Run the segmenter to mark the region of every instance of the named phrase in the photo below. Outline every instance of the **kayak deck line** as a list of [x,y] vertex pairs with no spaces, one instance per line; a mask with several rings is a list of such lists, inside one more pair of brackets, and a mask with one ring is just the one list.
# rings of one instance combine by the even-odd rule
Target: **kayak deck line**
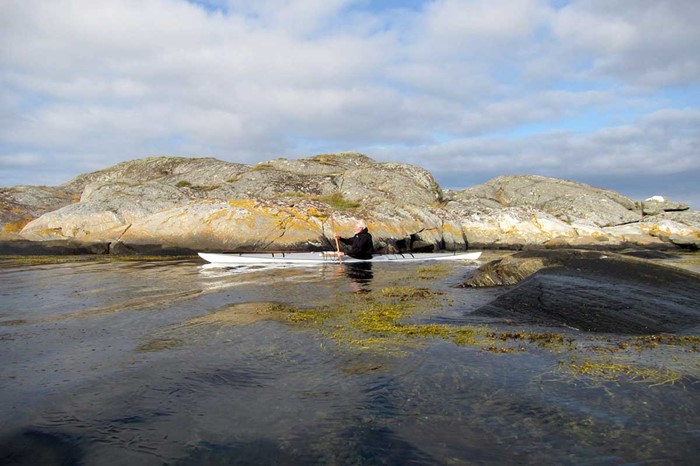
[[457,254],[433,253],[408,253],[410,258],[403,254],[389,254],[375,255],[370,259],[358,259],[346,255],[340,256],[334,251],[310,252],[297,252],[269,251],[262,252],[210,253],[197,253],[201,258],[210,263],[227,265],[248,264],[319,264],[332,262],[337,263],[398,262],[434,261],[459,260],[477,260],[482,252],[474,252]]

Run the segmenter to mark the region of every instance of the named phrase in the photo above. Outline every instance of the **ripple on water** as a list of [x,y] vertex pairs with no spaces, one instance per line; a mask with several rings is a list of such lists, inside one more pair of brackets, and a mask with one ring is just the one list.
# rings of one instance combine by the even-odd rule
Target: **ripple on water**
[[[330,307],[355,312],[355,307],[372,302],[383,288],[411,285],[441,291],[439,304],[417,319],[456,324],[491,296],[448,286],[464,268],[433,281],[415,276],[415,268],[396,265],[373,267],[371,278],[360,283],[373,293],[359,300],[344,269],[221,271],[200,270],[198,263],[179,263],[172,265],[97,264],[77,267],[79,274],[64,266],[3,274],[13,283],[4,292],[0,338],[7,352],[0,375],[14,384],[1,387],[7,424],[0,428],[0,465],[13,458],[20,464],[236,464],[442,464],[459,463],[587,464],[650,463],[660,458],[671,464],[688,464],[697,456],[698,383],[653,386],[624,379],[586,381],[574,374],[558,371],[559,361],[569,362],[568,347],[558,353],[532,348],[516,354],[495,354],[435,337],[399,353],[367,350],[336,343],[325,331],[335,331],[333,318],[318,325],[288,325],[259,303],[280,303],[303,308]],[[659,342],[661,352],[639,348],[651,363],[695,364],[698,355],[687,346],[671,351],[669,343]],[[84,310],[67,319],[48,322],[36,320],[57,313]],[[623,357],[645,360],[633,349]],[[619,348],[597,340],[590,345]],[[22,314],[24,306],[36,311]]]
[[191,372],[183,377],[181,386],[183,390],[193,393],[198,393],[202,394],[211,389],[215,390],[224,385],[227,389],[235,389],[255,387],[263,387],[267,385],[276,378],[273,374],[260,368],[250,367],[236,367],[226,368],[216,367],[209,370],[199,370]]

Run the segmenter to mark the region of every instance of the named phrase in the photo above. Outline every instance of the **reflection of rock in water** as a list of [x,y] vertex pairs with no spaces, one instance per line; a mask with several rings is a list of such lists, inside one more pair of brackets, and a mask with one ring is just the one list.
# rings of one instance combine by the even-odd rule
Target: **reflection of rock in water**
[[[695,330],[700,324],[700,277],[696,274],[616,254],[587,251],[562,250],[558,251],[536,251],[515,254],[513,267],[520,271],[519,262],[537,259],[541,264],[541,270],[537,271],[497,299],[477,310],[475,314],[545,325],[566,325],[585,331],[628,334],[674,333]],[[496,270],[502,275],[504,270]]]
[[29,430],[22,433],[0,441],[0,464],[5,465],[29,466],[42,465],[63,465],[82,464],[83,451],[74,444],[76,440],[64,434],[56,434],[33,430]]
[[370,285],[373,278],[372,266],[372,262],[361,262],[357,263],[349,263],[345,264],[345,269],[346,275],[350,278],[353,291],[358,292],[366,292],[370,291]]
[[339,433],[339,437],[329,436],[315,438],[312,433],[300,433],[280,441],[268,438],[260,438],[247,442],[235,442],[224,444],[215,444],[203,442],[191,448],[188,456],[175,464],[192,464],[223,465],[237,464],[246,465],[276,465],[327,464],[364,464],[368,465],[393,464],[436,464],[435,460],[410,443],[403,440],[389,428],[372,425],[354,425]]
[[350,427],[340,433],[340,438],[333,442],[338,444],[333,446],[333,461],[329,461],[329,464],[397,465],[412,464],[439,464],[435,459],[411,443],[402,439],[400,435],[388,427],[369,424],[358,424]]
[[321,464],[320,458],[305,445],[287,441],[286,448],[282,448],[278,442],[272,439],[261,438],[248,442],[234,442],[222,445],[203,442],[190,449],[189,456],[180,460],[177,464],[183,464],[232,465],[236,464],[243,465],[266,465]]

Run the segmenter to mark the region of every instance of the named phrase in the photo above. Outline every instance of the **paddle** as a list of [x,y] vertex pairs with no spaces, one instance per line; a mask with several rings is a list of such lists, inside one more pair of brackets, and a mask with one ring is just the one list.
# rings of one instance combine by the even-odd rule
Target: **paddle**
[[342,263],[342,257],[339,245],[339,241],[337,236],[336,236],[334,220],[332,216],[330,217],[331,223],[331,227],[332,233],[335,239],[336,247],[338,255],[338,261]]

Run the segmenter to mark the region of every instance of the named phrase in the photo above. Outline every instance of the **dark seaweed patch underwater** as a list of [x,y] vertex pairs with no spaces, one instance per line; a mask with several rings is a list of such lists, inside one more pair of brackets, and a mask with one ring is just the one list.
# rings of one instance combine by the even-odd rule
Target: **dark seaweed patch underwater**
[[692,464],[700,451],[700,339],[697,333],[638,335],[588,332],[568,327],[513,322],[476,312],[513,288],[467,289],[456,287],[475,267],[470,264],[374,264],[370,270],[349,270],[345,266],[215,269],[191,259],[127,261],[87,258],[27,262],[0,258],[0,465],[131,464],[213,465],[224,464]]

